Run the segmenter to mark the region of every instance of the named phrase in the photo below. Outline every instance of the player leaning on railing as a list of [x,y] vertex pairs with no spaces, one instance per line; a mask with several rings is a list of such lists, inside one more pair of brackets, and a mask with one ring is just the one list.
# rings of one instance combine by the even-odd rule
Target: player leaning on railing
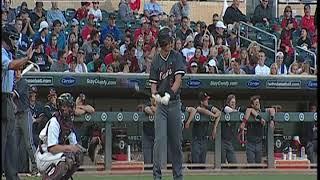
[[[241,130],[244,130],[245,127],[247,127],[247,139],[246,148],[247,162],[250,163],[261,163],[262,159],[262,145],[263,129],[266,123],[267,123],[266,120],[261,117],[260,113],[263,112],[268,112],[270,115],[270,128],[274,129],[275,108],[261,108],[260,101],[260,96],[252,96],[250,99],[249,105],[247,109],[246,110],[245,115],[241,124],[240,127]],[[248,122],[249,116],[253,116],[255,118],[255,122]]]

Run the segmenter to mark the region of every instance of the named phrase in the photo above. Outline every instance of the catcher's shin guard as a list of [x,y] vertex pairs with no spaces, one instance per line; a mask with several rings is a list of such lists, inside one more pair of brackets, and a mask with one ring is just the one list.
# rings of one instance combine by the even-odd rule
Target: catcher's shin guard
[[43,180],[59,180],[63,178],[66,174],[68,171],[68,165],[66,164],[67,163],[62,161],[57,164],[58,165],[52,164],[50,165],[44,173],[42,179]]

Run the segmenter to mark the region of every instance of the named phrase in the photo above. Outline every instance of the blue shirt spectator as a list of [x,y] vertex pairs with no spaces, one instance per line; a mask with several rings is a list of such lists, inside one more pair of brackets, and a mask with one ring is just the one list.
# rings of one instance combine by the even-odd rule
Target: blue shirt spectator
[[47,20],[49,25],[52,26],[54,21],[57,20],[58,20],[63,23],[64,27],[65,26],[68,24],[61,10],[59,10],[57,4],[58,6],[57,2],[52,2],[52,7],[51,9],[47,11]]
[[156,0],[150,0],[150,2],[145,4],[144,7],[144,12],[147,17],[148,17],[154,14],[155,15],[159,15],[163,13],[162,6],[161,8],[160,4],[157,3]]
[[9,65],[13,58],[12,53],[8,51],[4,48],[2,48],[2,92],[9,93],[10,93],[14,90],[13,89],[14,71],[13,70],[9,70]]
[[58,50],[62,50],[65,49],[66,45],[66,37],[64,31],[61,31],[61,22],[59,20],[55,20],[53,23],[53,30],[49,35],[49,39],[48,37],[49,41],[51,38],[51,34],[55,34],[57,37],[57,44]]
[[48,31],[49,26],[47,22],[46,21],[42,21],[40,24],[40,28],[39,28],[38,32],[36,32],[32,40],[34,42],[35,42],[39,39],[41,39],[44,43],[46,45],[50,44],[49,43],[48,35],[49,29]]
[[122,34],[120,30],[116,25],[115,22],[115,18],[116,18],[114,14],[110,14],[109,17],[109,24],[104,27],[101,32],[100,41],[101,43],[105,39],[108,34],[112,35],[116,41],[121,41],[122,37]]

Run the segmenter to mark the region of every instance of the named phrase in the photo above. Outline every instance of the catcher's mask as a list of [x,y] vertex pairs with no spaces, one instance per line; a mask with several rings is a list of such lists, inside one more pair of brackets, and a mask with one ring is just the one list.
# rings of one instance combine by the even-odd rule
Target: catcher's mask
[[60,95],[57,100],[57,107],[60,113],[62,120],[69,121],[73,119],[75,111],[75,106],[74,99],[70,93],[64,93]]
[[9,46],[10,50],[10,51],[14,52],[17,48],[17,41],[19,40],[20,36],[20,35],[16,29],[13,25],[7,24],[9,25],[5,25],[5,26],[2,30],[2,37],[4,42]]

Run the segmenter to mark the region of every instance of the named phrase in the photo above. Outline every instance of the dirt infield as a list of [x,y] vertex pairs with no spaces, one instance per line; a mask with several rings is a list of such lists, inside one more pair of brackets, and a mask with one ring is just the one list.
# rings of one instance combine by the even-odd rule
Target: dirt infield
[[[233,179],[240,180],[257,180],[261,179],[266,180],[302,180],[300,179],[307,180],[316,180],[316,175],[294,175],[290,174],[292,175],[240,175],[242,176],[236,175],[185,175],[184,179],[187,180],[212,180],[213,178],[216,180],[235,180]],[[75,180],[85,180],[89,179],[92,180],[151,180],[152,176],[151,175],[147,176],[146,175],[134,176],[106,176],[108,175],[102,176],[93,176],[95,175],[89,176],[76,175],[72,178]],[[23,178],[20,179],[29,180],[40,180],[40,178],[21,177]],[[173,176],[166,176],[162,178],[164,179],[162,180],[171,180]]]
[[[215,180],[236,180],[255,180],[302,180],[317,180],[317,173],[316,169],[300,170],[290,170],[286,169],[282,170],[274,169],[228,169],[218,170],[209,169],[205,170],[184,170],[185,180],[210,180],[214,177]],[[113,173],[106,171],[87,171],[77,172],[73,177],[74,180],[130,180],[148,180],[152,179],[152,171],[149,170],[138,173],[131,172],[131,174],[121,173]],[[172,180],[171,170],[164,170],[163,172],[164,176],[163,180]],[[28,177],[24,174],[21,174],[21,179],[26,180],[40,180],[40,177]]]

